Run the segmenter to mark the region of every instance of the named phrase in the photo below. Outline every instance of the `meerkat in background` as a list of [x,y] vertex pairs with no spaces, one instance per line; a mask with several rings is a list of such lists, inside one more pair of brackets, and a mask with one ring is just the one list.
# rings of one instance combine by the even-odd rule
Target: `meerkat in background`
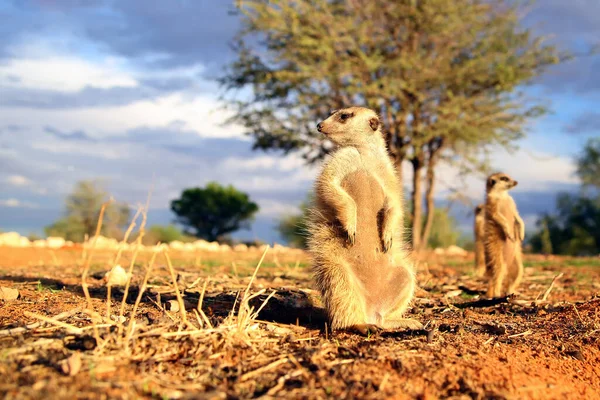
[[474,222],[475,254],[476,275],[481,277],[485,275],[486,266],[485,261],[485,227],[484,229],[485,221],[485,204],[480,204],[475,207],[474,211],[475,215]]
[[513,293],[520,282],[523,274],[522,253],[521,245],[525,234],[525,226],[519,214],[515,202],[507,192],[516,186],[517,182],[504,173],[495,173],[488,177],[486,184],[485,222],[485,249],[486,273],[489,278],[488,297],[498,297]]
[[316,285],[320,292],[333,329],[348,329],[364,334],[371,330],[402,328],[417,329],[423,327],[419,321],[402,317],[414,295],[415,285],[415,272],[413,263],[404,247],[402,230],[403,210],[402,194],[397,175],[387,151],[381,130],[380,120],[373,110],[360,107],[352,107],[333,112],[326,120],[318,124],[317,129],[338,146],[326,163],[315,183],[315,204],[308,226],[308,248],[313,260],[313,272]]

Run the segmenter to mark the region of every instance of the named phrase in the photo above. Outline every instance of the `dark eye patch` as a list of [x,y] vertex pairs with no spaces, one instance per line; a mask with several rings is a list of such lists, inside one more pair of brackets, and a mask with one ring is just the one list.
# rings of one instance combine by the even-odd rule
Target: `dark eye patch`
[[341,121],[344,121],[350,118],[355,114],[351,113],[341,113],[339,118],[340,118]]
[[505,182],[509,180],[507,177],[502,177],[500,178],[502,181],[506,181]]

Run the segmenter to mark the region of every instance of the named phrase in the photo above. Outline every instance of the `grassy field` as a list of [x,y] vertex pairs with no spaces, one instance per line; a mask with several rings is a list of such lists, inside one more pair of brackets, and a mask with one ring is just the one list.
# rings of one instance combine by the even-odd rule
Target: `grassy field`
[[491,303],[480,300],[486,284],[474,276],[473,258],[437,258],[432,255],[418,264],[419,289],[409,316],[425,323],[425,330],[386,332],[367,337],[328,330],[319,301],[311,287],[307,256],[303,252],[193,253],[156,253],[142,252],[134,259],[132,252],[123,253],[118,264],[134,270],[130,287],[111,287],[109,291],[102,276],[115,264],[115,253],[97,250],[91,261],[87,281],[89,298],[81,288],[87,255],[76,249],[56,250],[0,247],[0,286],[19,290],[19,299],[0,302],[0,393],[5,399],[36,398],[170,398],[346,398],[565,399],[600,398],[600,259],[527,256],[524,282],[517,297]]

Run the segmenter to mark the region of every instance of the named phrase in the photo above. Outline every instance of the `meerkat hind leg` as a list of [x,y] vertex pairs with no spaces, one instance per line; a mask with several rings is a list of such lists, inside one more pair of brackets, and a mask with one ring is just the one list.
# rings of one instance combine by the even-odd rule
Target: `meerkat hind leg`
[[487,295],[490,298],[496,298],[502,296],[504,280],[505,280],[507,273],[507,267],[503,260],[493,267],[489,284]]
[[507,294],[514,294],[521,281],[524,273],[524,269],[522,261],[520,254],[517,254],[513,262],[513,268],[517,270],[513,280],[509,284],[507,290]]
[[377,325],[373,324],[356,324],[345,328],[344,330],[350,332],[358,334],[364,336],[368,336],[372,334],[376,334],[382,331],[383,329]]
[[[403,268],[397,268],[395,279],[391,282],[388,288],[388,295],[396,295],[393,308],[386,313],[382,318],[381,325],[386,329],[422,329],[423,325],[417,320],[403,317],[413,295],[415,282],[413,275]],[[400,291],[397,287],[401,287]]]
[[415,319],[405,318],[400,318],[398,319],[390,319],[385,321],[383,325],[384,329],[405,329],[416,330],[423,329],[423,324]]

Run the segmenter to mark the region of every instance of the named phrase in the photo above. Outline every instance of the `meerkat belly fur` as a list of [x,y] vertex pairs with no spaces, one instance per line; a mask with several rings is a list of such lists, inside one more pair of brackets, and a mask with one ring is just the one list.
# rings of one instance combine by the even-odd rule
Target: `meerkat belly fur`
[[315,207],[312,211],[308,227],[309,238],[308,245],[313,261],[313,271],[315,283],[321,294],[333,329],[352,329],[363,333],[369,329],[418,328],[422,326],[418,321],[402,317],[414,295],[415,283],[415,271],[403,241],[403,213],[402,194],[396,172],[387,152],[381,131],[381,125],[375,111],[366,108],[352,107],[334,112],[317,126],[319,130],[338,146],[325,164],[315,184]]
[[522,251],[521,244],[524,238],[525,232],[524,222],[520,216],[513,198],[507,192],[516,186],[517,182],[504,173],[496,173],[487,178],[486,186],[485,221],[485,249],[486,273],[489,280],[487,297],[498,297],[515,292],[523,276]]
[[485,259],[485,204],[478,204],[474,210],[475,214],[474,223],[475,252],[475,260],[476,274],[481,277],[485,275],[486,268]]

